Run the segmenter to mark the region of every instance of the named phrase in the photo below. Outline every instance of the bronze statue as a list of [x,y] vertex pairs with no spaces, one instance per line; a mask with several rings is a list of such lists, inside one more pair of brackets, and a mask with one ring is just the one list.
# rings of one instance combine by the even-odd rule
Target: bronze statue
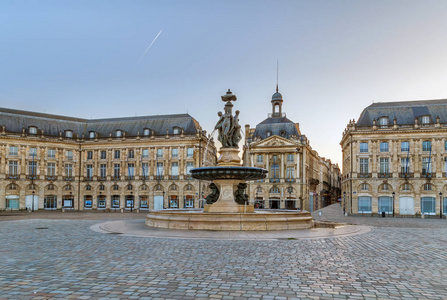
[[211,204],[215,203],[218,199],[220,194],[220,192],[216,184],[212,183],[209,186],[210,190],[211,188],[211,192],[205,199],[207,204]]
[[237,187],[237,189],[234,194],[235,198],[235,202],[241,205],[244,205],[249,204],[249,197],[246,193],[245,195],[245,190],[247,186],[247,184],[245,183],[239,183]]
[[226,102],[224,109],[224,113],[220,112],[218,113],[219,119],[215,126],[215,130],[218,130],[218,139],[221,143],[223,148],[237,148],[238,144],[242,137],[240,132],[242,127],[239,124],[239,111],[236,111],[235,117],[232,114],[232,109],[233,105],[230,101],[235,101],[237,100],[236,96],[232,94],[230,90],[222,97],[222,101]]

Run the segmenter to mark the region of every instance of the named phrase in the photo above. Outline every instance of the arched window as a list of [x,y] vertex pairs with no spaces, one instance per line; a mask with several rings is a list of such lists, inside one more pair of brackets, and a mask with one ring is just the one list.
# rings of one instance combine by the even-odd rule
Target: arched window
[[256,188],[256,192],[258,193],[262,193],[263,191],[262,186],[261,188],[260,186]]
[[278,187],[275,186],[270,189],[270,193],[275,194],[279,194],[280,192],[280,191]]
[[431,191],[432,189],[432,185],[430,183],[426,183],[425,185],[424,183],[423,189],[424,187],[424,191]]
[[130,184],[128,185],[127,186],[127,190],[133,190],[133,186]]
[[161,191],[159,190],[163,190],[162,185],[158,184],[154,187],[154,190]]
[[116,184],[112,186],[112,189],[115,190],[119,190],[119,186]]
[[174,184],[170,186],[170,190],[174,191],[178,190],[178,186]]
[[148,190],[148,186],[146,185],[142,185],[140,188],[140,190],[144,191]]
[[369,185],[366,183],[362,183],[361,186],[361,190],[364,191],[368,191],[369,189]]

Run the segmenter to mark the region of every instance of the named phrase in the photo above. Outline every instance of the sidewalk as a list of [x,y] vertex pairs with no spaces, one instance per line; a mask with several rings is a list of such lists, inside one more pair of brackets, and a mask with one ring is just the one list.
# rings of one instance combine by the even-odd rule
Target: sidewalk
[[139,213],[134,209],[131,214],[130,210],[125,210],[122,214],[119,210],[107,212],[98,210],[81,211],[67,210],[63,212],[59,210],[55,211],[41,210],[32,212],[24,211],[0,211],[0,221],[22,220],[31,219],[69,219],[90,220],[133,219],[144,219],[149,211],[140,211]]
[[400,227],[423,228],[447,228],[447,220],[438,218],[422,219],[417,217],[411,218],[412,217],[406,218],[399,217],[393,218],[391,215],[384,218],[377,216],[364,216],[360,215],[344,216],[342,207],[341,207],[340,203],[336,203],[311,213],[315,221],[321,221],[341,223],[357,225],[363,225],[379,227]]

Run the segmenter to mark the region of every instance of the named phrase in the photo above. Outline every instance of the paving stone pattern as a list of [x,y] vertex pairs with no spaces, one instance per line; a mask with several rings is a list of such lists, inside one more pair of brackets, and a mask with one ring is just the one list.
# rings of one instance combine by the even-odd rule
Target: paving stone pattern
[[172,239],[123,236],[116,234],[103,234],[91,231],[89,226],[104,221],[93,220],[36,219],[0,222],[0,299],[195,299],[199,298],[224,299],[447,299],[447,220],[438,220],[428,227],[417,227],[419,219],[411,226],[374,227],[373,231],[363,235],[320,239],[298,240],[249,241]]

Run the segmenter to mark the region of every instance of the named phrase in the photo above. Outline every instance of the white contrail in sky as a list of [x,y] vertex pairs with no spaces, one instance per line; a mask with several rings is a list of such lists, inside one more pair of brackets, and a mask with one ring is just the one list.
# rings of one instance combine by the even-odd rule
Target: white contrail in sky
[[162,30],[160,30],[160,31],[153,40],[147,48],[143,55],[141,57],[139,61],[141,61],[144,57],[148,51],[151,47],[162,32]]

